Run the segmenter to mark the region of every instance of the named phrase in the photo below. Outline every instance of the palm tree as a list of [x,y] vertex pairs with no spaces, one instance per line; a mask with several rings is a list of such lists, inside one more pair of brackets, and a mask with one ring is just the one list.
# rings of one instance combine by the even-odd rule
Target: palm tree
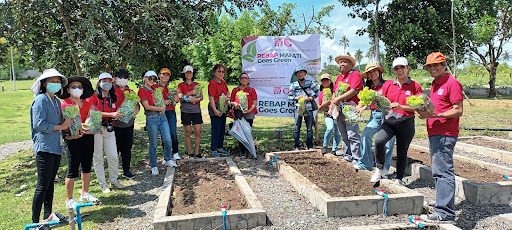
[[503,60],[506,61],[510,60],[511,56],[510,58],[510,55],[508,51],[504,51],[502,57]]
[[344,48],[344,52],[342,53],[346,53],[346,47],[350,46],[349,45],[349,39],[344,35],[339,41],[339,45],[342,45]]
[[333,56],[331,55],[329,55],[327,59],[329,60],[329,65],[333,60]]
[[[363,51],[360,49],[358,49],[355,54],[354,57],[359,65],[360,67],[361,65],[361,63],[360,63],[363,57]],[[359,66],[359,70],[360,72],[360,68]]]

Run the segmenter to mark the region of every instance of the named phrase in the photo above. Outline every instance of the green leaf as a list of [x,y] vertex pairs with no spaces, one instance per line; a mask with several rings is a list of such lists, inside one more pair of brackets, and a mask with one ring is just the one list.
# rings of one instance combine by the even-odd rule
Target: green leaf
[[247,55],[244,55],[242,59],[243,59],[249,62],[253,62],[255,60],[253,58],[255,57],[250,54],[245,54]]

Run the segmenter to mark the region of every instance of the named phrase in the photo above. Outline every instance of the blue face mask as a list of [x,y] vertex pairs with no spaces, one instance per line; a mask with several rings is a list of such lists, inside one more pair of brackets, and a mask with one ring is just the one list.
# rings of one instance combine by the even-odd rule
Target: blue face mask
[[47,84],[46,88],[48,92],[53,93],[55,93],[62,89],[60,88],[62,87],[61,83],[47,83]]
[[104,90],[109,91],[112,87],[112,83],[106,82],[102,82],[101,84],[100,82],[100,87]]

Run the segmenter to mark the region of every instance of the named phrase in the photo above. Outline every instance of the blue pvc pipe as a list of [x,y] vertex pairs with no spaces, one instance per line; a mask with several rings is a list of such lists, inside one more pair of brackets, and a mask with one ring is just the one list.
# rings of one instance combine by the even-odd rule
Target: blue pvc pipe
[[92,206],[95,204],[91,202],[92,203],[80,203],[75,206],[76,214],[75,220],[76,220],[78,228],[78,230],[82,230],[82,226],[81,225],[82,221],[81,219],[80,208],[83,207]]
[[222,210],[223,218],[223,230],[226,230],[226,210],[224,209]]
[[28,230],[32,228],[35,228],[40,225],[47,225],[52,226],[50,225],[55,225],[59,224],[60,221],[58,220],[53,220],[55,221],[50,221],[47,223],[35,223],[29,224],[24,227],[24,230]]
[[413,216],[410,216],[409,218],[409,222],[416,224],[419,228],[424,228],[424,225],[420,222],[416,220],[415,220]]
[[388,198],[388,194],[387,194],[383,192],[379,191],[377,190],[378,189],[374,190],[376,194],[383,196],[385,198],[384,207],[384,214],[387,215],[387,210]]

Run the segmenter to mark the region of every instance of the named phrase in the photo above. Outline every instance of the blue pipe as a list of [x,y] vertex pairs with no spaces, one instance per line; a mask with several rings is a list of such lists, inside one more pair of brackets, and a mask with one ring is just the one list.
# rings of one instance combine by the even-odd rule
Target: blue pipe
[[50,221],[47,223],[35,223],[29,224],[24,227],[24,230],[29,230],[29,229],[38,227],[40,225],[47,225],[52,226],[50,225],[55,225],[59,224],[59,220],[53,220],[55,221]]
[[512,180],[512,175],[504,175],[504,178],[511,180]]
[[223,218],[223,230],[226,230],[227,227],[226,224],[227,226],[226,221],[226,210],[227,206],[222,204],[221,205],[220,207],[222,212]]
[[375,192],[378,195],[380,195],[384,197],[385,198],[384,209],[384,214],[387,215],[387,208],[388,198],[388,194],[387,194],[383,192],[385,191],[376,189]]
[[75,206],[76,214],[75,220],[76,220],[78,226],[78,230],[82,230],[82,226],[81,225],[82,221],[80,212],[80,208],[83,207],[92,206],[95,204],[91,202],[92,203],[80,203]]
[[419,228],[424,228],[424,225],[418,220],[420,220],[419,218],[415,218],[412,216],[409,217],[409,222],[416,224]]

